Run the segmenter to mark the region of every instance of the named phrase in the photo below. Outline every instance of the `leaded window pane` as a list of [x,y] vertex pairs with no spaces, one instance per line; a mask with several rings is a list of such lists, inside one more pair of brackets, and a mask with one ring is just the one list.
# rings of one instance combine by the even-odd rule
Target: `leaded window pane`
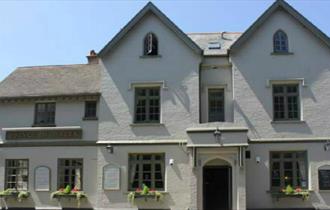
[[306,156],[307,156],[306,152],[271,152],[270,158],[271,174],[271,184],[272,188],[284,188],[288,185],[291,185],[293,187],[298,187],[307,188],[307,160]]
[[5,188],[7,189],[11,188],[12,189],[23,190],[27,190],[28,186],[28,160],[22,159],[7,159],[6,161],[6,165],[5,172],[6,170],[5,183]]
[[273,37],[273,48],[274,52],[288,52],[288,39],[286,33],[283,31],[280,30],[276,32]]
[[224,90],[222,89],[209,89],[208,92],[208,112],[209,116],[208,121],[211,122],[220,121],[224,121]]
[[70,185],[72,189],[76,188],[80,190],[82,189],[83,175],[83,159],[58,159],[58,188],[64,188],[68,185]]
[[55,103],[37,103],[35,107],[35,124],[40,125],[51,125],[55,124]]
[[137,88],[135,89],[136,97],[135,95],[136,100],[135,105],[135,122],[138,123],[159,123],[160,121],[160,88],[158,87],[151,87],[149,88]]
[[85,104],[85,117],[88,118],[95,118],[97,115],[97,102],[95,101],[86,101]]
[[129,183],[129,190],[134,190],[137,188],[142,188],[143,184],[147,185],[150,189],[164,190],[165,160],[164,154],[141,154],[137,155],[132,153],[129,157],[129,178],[130,176]]
[[299,120],[299,111],[300,113],[299,106],[299,88],[298,84],[292,84],[294,85],[289,84],[291,85],[273,85],[273,106],[274,120]]

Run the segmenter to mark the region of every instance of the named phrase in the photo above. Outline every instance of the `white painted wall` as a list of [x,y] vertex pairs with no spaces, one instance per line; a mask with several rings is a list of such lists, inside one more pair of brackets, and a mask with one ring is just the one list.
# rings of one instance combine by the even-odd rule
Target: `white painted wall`
[[[28,189],[31,195],[28,199],[18,203],[16,199],[9,199],[6,204],[11,207],[31,207],[35,206],[40,207],[50,206],[65,207],[77,207],[77,203],[73,200],[69,201],[63,201],[59,202],[56,200],[50,200],[50,194],[58,189],[57,184],[57,170],[58,158],[83,158],[83,189],[89,197],[87,201],[81,201],[81,207],[88,207],[96,205],[96,194],[97,186],[94,184],[97,176],[97,164],[95,164],[97,160],[97,147],[31,147],[29,148],[21,147],[11,148],[0,148],[0,189],[4,189],[5,159],[29,159],[29,176]],[[39,166],[48,166],[51,170],[51,190],[48,192],[38,192],[34,191],[34,184],[35,168]],[[5,207],[5,203],[1,202],[2,207]]]
[[[231,58],[234,74],[234,108],[235,123],[245,123],[249,128],[249,138],[277,138],[330,137],[330,132],[328,128],[330,124],[328,119],[330,102],[329,88],[330,76],[330,50],[318,39],[287,14],[282,11],[278,11],[270,17],[242,47],[238,52],[233,54]],[[252,159],[247,161],[247,208],[269,208],[292,207],[299,208],[323,205],[329,207],[329,197],[327,193],[318,191],[317,182],[317,166],[328,163],[329,154],[324,152],[322,143],[305,144],[301,143],[292,143],[288,144],[253,144],[249,146],[252,153]],[[308,152],[308,162],[310,171],[309,180],[311,184],[310,189],[315,191],[307,202],[295,199],[284,199],[279,202],[274,201],[267,192],[270,188],[269,151],[282,150],[287,151],[304,150]],[[306,86],[301,86],[302,113],[303,121],[287,123],[272,122],[272,88],[267,86],[267,80],[284,80],[303,77]],[[273,49],[272,42],[272,36],[280,28],[287,33],[289,40],[289,48],[293,55],[271,55]],[[261,157],[262,163],[256,164],[255,159],[257,155]]]
[[[325,45],[290,16],[282,11],[278,11],[273,15],[267,21],[242,47],[237,53],[232,55],[231,60],[233,64],[234,78],[235,90],[234,88],[235,108],[235,122],[244,122],[250,129],[250,138],[294,137],[330,136],[330,130],[325,128],[329,127],[330,123],[325,116],[329,116],[330,96],[329,92],[330,72],[330,50]],[[302,108],[304,121],[297,123],[272,123],[273,108],[272,107],[272,87],[266,87],[267,80],[274,80],[278,79],[283,80],[293,78],[304,78],[306,86],[301,88]],[[272,49],[272,39],[273,35],[278,29],[282,29],[287,33],[289,41],[289,48],[293,55],[271,55]]]
[[[186,135],[185,130],[188,126],[199,122],[199,97],[198,93],[199,83],[199,65],[201,61],[201,56],[194,53],[191,49],[157,18],[152,14],[147,15],[131,30],[109,54],[102,59],[103,70],[102,77],[102,97],[100,101],[99,139],[104,140],[169,139],[184,139]],[[131,82],[147,82],[145,84],[156,81],[164,81],[166,88],[161,88],[161,124],[156,126],[138,126],[132,125],[134,117],[134,89],[129,89]],[[151,31],[156,34],[159,44],[159,51],[160,57],[152,58],[141,58],[143,51],[143,40],[146,34]]]
[[[272,144],[250,144],[249,149],[251,152],[251,159],[246,160],[246,175],[247,179],[246,183],[247,197],[247,204],[248,208],[303,208],[320,207],[316,209],[330,208],[330,195],[328,191],[319,191],[318,180],[318,168],[322,166],[330,164],[330,155],[329,151],[324,151],[323,143],[274,143]],[[270,168],[269,157],[271,151],[307,151],[308,167],[308,174],[309,190],[312,190],[310,197],[306,202],[299,198],[285,198],[278,201],[271,197],[270,193],[266,192],[270,190]],[[261,160],[259,164],[255,161],[257,156],[259,156]]]
[[225,96],[225,122],[233,122],[233,98],[232,73],[231,66],[227,58],[215,57],[210,58],[205,58],[203,61],[202,70],[200,75],[201,79],[201,122],[204,123],[208,122],[208,88],[223,88]]
[[[58,101],[60,102],[56,102],[55,121],[56,126],[81,126],[83,133],[83,140],[87,140],[96,141],[97,139],[98,126],[98,122],[94,120],[83,120],[85,112],[85,101],[76,101],[64,102]],[[29,103],[6,103],[8,104],[0,103],[0,128],[8,128],[27,127],[31,127],[34,123],[35,103]],[[5,140],[5,132],[1,130],[1,135],[0,140]]]

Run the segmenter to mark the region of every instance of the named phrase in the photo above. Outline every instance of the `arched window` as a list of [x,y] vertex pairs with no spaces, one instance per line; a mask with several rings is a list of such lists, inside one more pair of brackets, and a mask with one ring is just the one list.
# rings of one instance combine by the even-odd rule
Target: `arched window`
[[274,34],[273,39],[273,47],[274,52],[288,52],[288,40],[287,36],[285,32],[281,30],[279,30]]
[[145,36],[144,41],[144,55],[158,55],[158,41],[156,35],[152,33],[149,33]]

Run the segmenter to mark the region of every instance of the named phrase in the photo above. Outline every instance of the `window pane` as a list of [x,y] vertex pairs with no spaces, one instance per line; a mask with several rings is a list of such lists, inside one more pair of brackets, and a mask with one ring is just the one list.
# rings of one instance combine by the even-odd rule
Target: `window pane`
[[81,159],[59,159],[58,162],[58,188],[64,188],[68,185],[72,186],[70,187],[72,188],[76,187],[76,188],[81,190],[82,189],[83,175],[83,160]]
[[43,124],[47,125],[51,124],[55,124],[55,103],[38,103],[36,104],[35,113],[35,123],[38,124]]
[[97,102],[95,101],[86,101],[85,104],[85,117],[96,117],[97,106]]
[[[163,190],[164,186],[164,170],[163,170],[165,162],[164,158],[164,154],[146,154],[136,155],[132,154],[129,158],[129,166],[130,172],[129,170],[130,183],[129,190],[135,190],[137,187],[142,188],[143,183],[150,188],[154,188],[158,190]],[[143,158],[134,158],[138,156]]]
[[6,170],[5,168],[6,173],[5,182],[5,187],[6,189],[11,188],[16,188],[19,190],[27,190],[28,184],[28,160],[23,160],[15,159],[13,160],[6,160]]
[[135,90],[136,94],[135,111],[135,122],[150,123],[156,123],[160,122],[160,89],[159,87],[155,88],[154,87],[150,88],[136,88]]
[[208,106],[209,114],[209,122],[222,121],[224,121],[224,90],[222,89],[209,89],[208,94],[209,108]]
[[299,86],[297,85],[273,85],[273,106],[274,120],[298,120],[299,118]]
[[271,155],[271,181],[272,187],[279,187],[283,188],[289,185],[295,187],[299,186],[305,188],[307,187],[307,177],[306,156],[306,152],[272,152]]

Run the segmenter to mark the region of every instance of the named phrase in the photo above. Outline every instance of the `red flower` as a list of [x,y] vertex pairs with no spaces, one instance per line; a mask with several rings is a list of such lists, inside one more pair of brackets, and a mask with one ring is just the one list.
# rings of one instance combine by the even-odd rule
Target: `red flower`
[[294,190],[297,192],[301,192],[303,190],[299,187],[298,187]]
[[136,188],[136,192],[141,192],[142,190],[140,188]]

